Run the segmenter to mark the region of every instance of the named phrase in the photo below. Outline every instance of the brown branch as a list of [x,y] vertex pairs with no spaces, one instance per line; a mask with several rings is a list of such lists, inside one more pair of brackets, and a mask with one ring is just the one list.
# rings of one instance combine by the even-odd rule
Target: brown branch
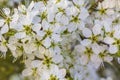
[[99,3],[101,3],[105,0],[99,0],[93,4],[89,9],[89,11],[90,15],[93,11],[96,11],[96,9]]

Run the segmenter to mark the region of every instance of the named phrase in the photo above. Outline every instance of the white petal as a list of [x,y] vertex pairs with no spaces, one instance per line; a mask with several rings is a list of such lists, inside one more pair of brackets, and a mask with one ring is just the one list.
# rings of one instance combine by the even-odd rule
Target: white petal
[[105,56],[104,59],[104,61],[111,62],[113,59],[113,57],[108,55],[109,56]]
[[43,31],[38,31],[37,34],[38,36],[43,37],[45,34],[45,32]]
[[81,41],[81,44],[84,46],[89,46],[90,45],[92,41],[88,39],[85,39]]
[[22,73],[22,76],[28,76],[32,75],[33,72],[32,69],[28,68],[29,69],[24,69]]
[[89,15],[88,11],[86,11],[88,10],[83,7],[81,7],[81,11],[79,17],[81,20],[85,20]]
[[86,28],[85,27],[82,31],[83,35],[88,38],[89,37],[93,36],[92,35],[92,33],[90,29]]
[[50,68],[50,73],[54,75],[58,74],[58,72],[59,70],[57,65],[51,65]]
[[48,18],[48,22],[52,22],[54,20],[55,14],[53,13],[48,13],[47,20]]
[[110,0],[112,1],[106,0],[105,0],[102,2],[102,6],[106,9],[107,8],[111,9],[116,7],[116,0]]
[[15,34],[15,38],[20,39],[21,39],[26,37],[26,33],[24,32],[19,32]]
[[34,17],[33,18],[32,23],[35,24],[39,23],[41,21],[40,17],[36,16]]
[[0,27],[2,27],[5,21],[2,19],[0,19]]
[[70,22],[69,21],[68,17],[64,16],[62,16],[60,22],[65,25],[66,25]]
[[80,24],[76,24],[76,25],[79,30],[83,30],[85,27],[85,22],[81,21]]
[[112,9],[107,9],[106,14],[110,16],[114,14],[116,12]]
[[118,63],[120,64],[120,58],[117,58]]
[[96,43],[93,43],[92,45],[92,49],[95,54],[100,54],[98,53],[102,52],[102,46],[100,46]]
[[44,50],[46,49],[42,46],[39,47],[39,52],[42,54],[44,54],[46,50]]
[[49,79],[51,75],[50,75],[49,71],[46,70],[45,72],[44,70],[42,74],[40,74],[41,76],[39,80],[49,80]]
[[102,59],[97,55],[96,54],[91,56],[91,61],[95,68],[98,69],[98,68],[101,64],[102,63]]
[[103,21],[103,24],[106,32],[110,32],[111,30],[111,26],[110,28],[112,21],[108,19],[108,20]]
[[118,39],[120,39],[120,31],[118,30],[119,31],[115,31],[113,36]]
[[64,69],[60,69],[58,74],[58,78],[62,79],[63,78],[64,78],[66,74],[66,70]]
[[69,16],[72,15],[77,16],[78,12],[79,14],[79,9],[78,9],[74,6],[70,6],[72,7],[68,7],[66,10],[66,14]]
[[7,46],[8,46],[10,50],[16,50],[16,46],[11,44],[7,44]]
[[81,6],[82,5],[84,4],[84,0],[73,0],[74,3]]
[[62,53],[61,52],[61,50],[59,46],[57,46],[54,48],[54,52],[58,54]]
[[118,47],[115,45],[110,45],[109,49],[108,49],[111,54],[114,54],[118,51]]
[[86,50],[85,46],[81,45],[76,45],[75,47],[75,51],[79,53],[82,53]]
[[14,9],[14,13],[15,12],[13,16],[12,17],[12,22],[16,22],[19,18],[18,11],[17,9]]
[[62,40],[60,36],[61,35],[55,34],[54,35],[53,33],[52,38],[55,42],[58,42]]
[[9,8],[5,8],[3,9],[5,14],[8,16],[10,13],[10,9]]
[[6,54],[7,50],[8,50],[6,46],[0,45],[0,50],[1,52],[5,52]]
[[114,41],[114,39],[110,37],[108,37],[108,36],[104,38],[104,42],[108,44],[112,44]]
[[88,56],[86,55],[82,55],[80,58],[80,63],[83,65],[87,65],[88,61]]
[[25,16],[22,20],[22,24],[26,25],[30,25],[32,22],[32,17],[29,15]]
[[40,2],[35,3],[34,8],[36,10],[40,10],[38,11],[42,12],[46,10],[46,5],[45,7],[44,2],[40,1]]
[[20,57],[21,56],[23,52],[20,50],[16,50],[14,51],[10,51],[12,52],[12,56],[16,58]]
[[28,11],[31,11],[34,6],[34,1],[31,1],[30,5],[28,7]]
[[4,25],[1,29],[1,34],[7,33],[9,30],[8,26],[6,25]]
[[26,7],[24,5],[20,5],[19,7],[18,5],[18,10],[21,12],[26,11]]
[[22,23],[17,23],[19,24],[12,24],[12,28],[13,27],[18,31],[22,31],[24,29],[23,25],[20,24]]
[[90,56],[92,57],[90,58],[92,62],[94,62],[95,63],[98,58],[98,55],[94,54]]
[[48,30],[49,26],[49,23],[45,20],[43,20],[42,23],[43,30]]
[[47,48],[49,48],[51,44],[51,40],[48,36],[43,42],[43,45]]
[[24,44],[23,47],[25,51],[25,53],[30,54],[37,49],[36,45],[33,43],[26,43],[28,44]]
[[55,55],[54,57],[53,55],[52,61],[56,63],[60,63],[63,59],[63,56],[61,55]]
[[75,23],[70,23],[68,26],[68,31],[71,32],[76,30],[77,28],[77,24],[76,23],[74,24]]
[[93,30],[94,35],[97,35],[101,33],[101,31],[102,27],[98,24],[97,24],[93,27],[92,31]]
[[33,31],[38,32],[41,28],[41,24],[36,24],[32,27]]
[[13,44],[17,43],[17,39],[13,36],[11,36],[8,41],[9,43]]
[[57,13],[55,18],[57,22],[60,22],[61,21],[62,13]]
[[40,67],[42,63],[40,60],[35,60],[31,62],[31,64],[33,68],[38,67]]

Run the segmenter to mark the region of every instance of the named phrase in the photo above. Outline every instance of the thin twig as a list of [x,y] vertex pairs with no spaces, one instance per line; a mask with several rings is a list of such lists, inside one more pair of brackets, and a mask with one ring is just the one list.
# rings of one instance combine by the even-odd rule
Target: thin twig
[[99,0],[93,4],[89,9],[89,13],[93,13],[91,12],[96,11],[96,9],[99,3],[101,3],[105,0]]

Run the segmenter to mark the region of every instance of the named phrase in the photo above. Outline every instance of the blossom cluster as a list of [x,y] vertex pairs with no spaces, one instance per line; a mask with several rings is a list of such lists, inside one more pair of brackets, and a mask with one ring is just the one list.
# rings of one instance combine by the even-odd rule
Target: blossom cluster
[[[98,6],[93,9],[94,11],[90,12],[91,7],[87,6],[88,4],[87,0],[47,0],[49,1],[44,0],[42,1],[37,1],[39,2],[32,1],[28,7],[22,4],[17,7],[19,8],[14,8],[14,9],[13,13],[9,8],[3,8],[3,13],[2,10],[0,15],[4,18],[0,18],[0,51],[2,52],[3,56],[5,56],[7,51],[10,51],[13,57],[16,59],[23,57],[23,63],[25,64],[25,68],[22,73],[22,75],[26,77],[30,77],[31,80],[89,80],[89,79],[93,80],[97,80],[97,77],[93,79],[92,78],[94,77],[88,76],[95,74],[95,72],[91,73],[88,72],[92,70],[93,69],[98,69],[99,67],[104,65],[103,62],[111,62],[115,56],[118,60],[119,63],[120,61],[120,25],[120,12],[119,8],[115,5],[112,5],[116,2],[111,2],[112,4],[110,4],[109,0],[106,0],[101,3],[98,3]],[[111,0],[114,1],[116,0]]]

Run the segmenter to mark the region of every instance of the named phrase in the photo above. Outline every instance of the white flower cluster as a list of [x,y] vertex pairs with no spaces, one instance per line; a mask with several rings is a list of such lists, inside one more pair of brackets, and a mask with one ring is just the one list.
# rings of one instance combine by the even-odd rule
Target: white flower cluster
[[[119,57],[120,57],[120,10],[115,6],[117,5],[107,5],[109,4],[109,0],[105,0],[103,3],[99,3],[97,8],[91,13],[89,13],[89,8],[86,8],[86,1],[84,0],[45,0],[36,2],[32,1],[28,7],[27,7],[23,5],[19,5],[17,9],[16,7],[12,13],[9,8],[5,8],[3,9],[4,13],[0,14],[4,17],[0,20],[0,50],[3,54],[5,56],[7,51],[9,50],[16,59],[22,56],[23,57],[23,61],[25,64],[25,68],[22,73],[23,76],[29,76],[31,80],[91,80],[89,79],[94,80],[93,77],[90,77],[88,72],[92,69],[88,69],[88,66],[91,65],[95,68],[98,69],[101,64],[102,66],[104,61],[109,62],[113,61],[113,57]],[[120,59],[118,58],[119,63]],[[116,2],[111,2],[114,3]],[[89,73],[92,74],[94,73]],[[97,80],[96,78],[94,79]]]

